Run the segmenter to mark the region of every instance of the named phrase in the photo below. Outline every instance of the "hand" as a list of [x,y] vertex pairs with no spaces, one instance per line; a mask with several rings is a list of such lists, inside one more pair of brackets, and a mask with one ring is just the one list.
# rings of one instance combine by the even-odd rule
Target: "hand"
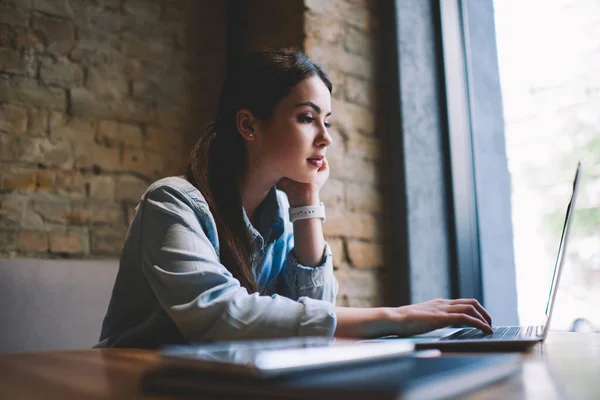
[[330,171],[327,159],[323,158],[323,165],[318,169],[316,177],[314,181],[309,183],[298,182],[285,177],[279,182],[286,193],[291,207],[295,207],[319,204],[319,194],[320,190],[329,177]]
[[454,300],[440,299],[436,299],[427,302],[395,308],[389,309],[389,318],[392,323],[393,333],[408,336],[424,333],[451,325],[466,325],[477,328],[487,333],[492,333],[493,331],[491,327],[492,321],[490,316],[477,300],[473,299],[458,299]]

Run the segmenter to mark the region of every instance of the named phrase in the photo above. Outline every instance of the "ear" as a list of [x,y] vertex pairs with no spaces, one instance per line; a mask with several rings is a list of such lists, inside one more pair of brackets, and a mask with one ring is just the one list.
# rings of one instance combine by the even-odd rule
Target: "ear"
[[245,140],[254,140],[256,137],[256,130],[257,120],[250,111],[246,109],[243,109],[238,111],[236,115],[236,125],[239,133],[243,136]]

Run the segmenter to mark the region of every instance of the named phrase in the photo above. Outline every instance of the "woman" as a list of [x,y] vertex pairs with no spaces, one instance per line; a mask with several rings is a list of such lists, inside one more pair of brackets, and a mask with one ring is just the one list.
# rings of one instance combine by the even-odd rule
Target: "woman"
[[[323,236],[324,209],[318,194],[330,175],[325,153],[332,141],[326,129],[330,126],[332,85],[326,74],[300,51],[286,49],[278,51],[259,51],[246,54],[227,75],[221,94],[217,118],[193,149],[186,176],[165,178],[153,183],[142,196],[123,248],[119,270],[98,347],[132,347],[151,348],[168,343],[314,335],[369,337],[390,334],[407,335],[421,333],[451,324],[467,324],[491,332],[489,314],[474,300],[437,300],[396,308],[354,308],[334,307],[338,284],[333,274],[331,251]],[[278,183],[286,193],[274,189]]]

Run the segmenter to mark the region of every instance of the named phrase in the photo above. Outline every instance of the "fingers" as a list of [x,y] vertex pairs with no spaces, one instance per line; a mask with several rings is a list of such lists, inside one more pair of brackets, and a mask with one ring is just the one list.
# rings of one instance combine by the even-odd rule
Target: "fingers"
[[449,323],[447,325],[466,325],[482,330],[482,331],[490,334],[493,333],[493,329],[486,323],[479,319],[471,316],[467,314],[459,313],[454,314],[447,314]]
[[451,304],[466,304],[474,306],[479,313],[485,320],[489,325],[492,325],[492,320],[490,315],[489,314],[481,304],[475,299],[455,299],[450,301]]
[[491,325],[487,321],[480,313],[475,306],[468,304],[456,304],[450,306],[452,313],[460,313],[469,315],[477,319],[483,323],[491,330]]

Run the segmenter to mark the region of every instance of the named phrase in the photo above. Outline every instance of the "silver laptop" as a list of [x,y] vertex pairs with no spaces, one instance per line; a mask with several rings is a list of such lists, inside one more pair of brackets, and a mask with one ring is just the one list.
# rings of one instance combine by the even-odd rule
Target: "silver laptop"
[[581,163],[578,164],[573,184],[573,191],[567,209],[559,246],[544,317],[544,324],[537,326],[507,326],[493,327],[493,334],[488,334],[476,328],[464,328],[434,339],[417,339],[416,348],[435,348],[462,351],[495,350],[523,350],[543,341],[547,335],[552,315],[558,286],[564,262],[570,228],[573,217],[578,188],[578,184],[581,174]]

